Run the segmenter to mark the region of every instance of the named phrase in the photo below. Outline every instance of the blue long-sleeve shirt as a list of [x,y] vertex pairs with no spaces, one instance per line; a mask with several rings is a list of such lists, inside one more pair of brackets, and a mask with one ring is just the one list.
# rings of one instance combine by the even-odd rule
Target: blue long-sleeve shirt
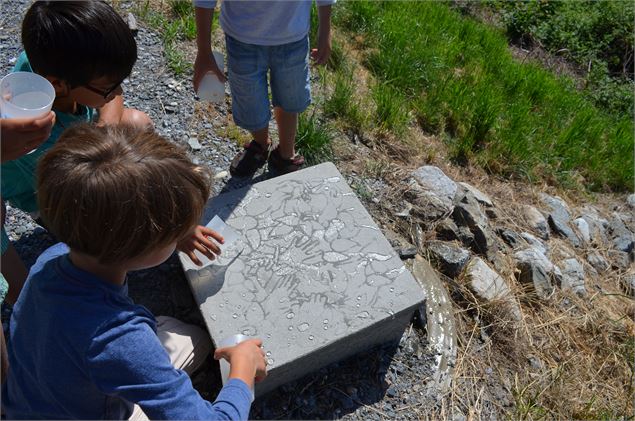
[[241,380],[231,379],[220,392],[214,404],[204,401],[193,387],[187,373],[174,368],[156,333],[156,320],[145,307],[134,304],[127,294],[127,284],[118,287],[74,266],[68,256],[68,248],[62,243],[45,250],[33,267],[13,311],[10,324],[10,337],[8,348],[10,367],[7,380],[2,389],[2,403],[7,419],[126,419],[131,415],[133,403],[137,403],[150,419],[194,419],[243,420],[248,418],[251,396],[248,386]]
[[[288,0],[266,1],[223,0],[221,7],[220,22],[222,28],[226,34],[244,43],[258,45],[265,45],[269,46],[286,44],[300,40],[308,33],[310,25],[310,18],[311,0],[289,1]],[[194,6],[204,8],[215,8],[217,0],[194,0]],[[336,0],[315,0],[318,6],[332,5]]]

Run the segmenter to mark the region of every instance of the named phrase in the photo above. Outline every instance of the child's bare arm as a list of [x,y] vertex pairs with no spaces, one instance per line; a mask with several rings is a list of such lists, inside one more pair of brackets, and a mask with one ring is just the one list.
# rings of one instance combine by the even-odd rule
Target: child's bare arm
[[311,56],[317,65],[323,65],[327,62],[331,52],[331,40],[330,29],[331,11],[332,5],[326,5],[324,6],[318,6],[318,13],[319,24],[318,33],[318,40],[317,49],[313,49],[311,52]]
[[123,96],[120,94],[99,109],[99,116],[98,125],[102,125],[119,124],[122,118],[124,111],[124,103]]
[[267,374],[266,370],[265,353],[261,346],[263,342],[259,339],[251,339],[242,342],[235,346],[216,349],[214,356],[215,359],[225,358],[230,364],[230,368],[229,379],[234,378],[242,380],[251,388],[254,386],[254,382],[263,380]]
[[227,79],[216,63],[212,58],[211,43],[211,29],[214,10],[196,6],[195,11],[197,34],[197,54],[194,65],[194,73],[193,82],[194,88],[197,92],[200,81],[207,72],[213,72],[221,82],[225,82]]

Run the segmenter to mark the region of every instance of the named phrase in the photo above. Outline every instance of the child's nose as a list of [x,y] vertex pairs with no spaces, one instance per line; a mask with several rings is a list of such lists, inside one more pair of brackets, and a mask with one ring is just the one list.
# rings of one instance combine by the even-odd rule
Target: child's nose
[[113,99],[117,96],[122,94],[124,92],[120,84],[116,89],[115,89],[108,95],[107,100],[109,101]]

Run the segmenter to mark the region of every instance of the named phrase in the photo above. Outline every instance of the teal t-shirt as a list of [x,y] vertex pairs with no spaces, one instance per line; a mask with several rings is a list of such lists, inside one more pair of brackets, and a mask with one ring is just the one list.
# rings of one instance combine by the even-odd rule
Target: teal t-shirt
[[[12,206],[27,212],[34,212],[38,210],[36,190],[36,171],[39,160],[55,143],[64,130],[74,124],[95,121],[97,117],[97,110],[78,104],[78,114],[63,113],[56,111],[56,122],[48,139],[34,151],[15,160],[2,163],[0,167],[0,192],[3,199],[9,202]],[[22,71],[33,72],[26,55],[23,51],[17,61],[13,71]],[[7,250],[8,240],[3,226],[1,236],[2,254]]]

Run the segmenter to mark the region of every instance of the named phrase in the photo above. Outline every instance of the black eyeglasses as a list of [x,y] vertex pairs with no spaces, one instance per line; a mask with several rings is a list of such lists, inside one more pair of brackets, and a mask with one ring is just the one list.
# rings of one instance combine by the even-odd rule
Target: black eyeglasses
[[125,79],[125,78],[116,84],[111,88],[107,90],[101,90],[96,88],[89,85],[83,85],[83,87],[98,95],[103,96],[104,99],[108,99],[109,96],[122,84]]

